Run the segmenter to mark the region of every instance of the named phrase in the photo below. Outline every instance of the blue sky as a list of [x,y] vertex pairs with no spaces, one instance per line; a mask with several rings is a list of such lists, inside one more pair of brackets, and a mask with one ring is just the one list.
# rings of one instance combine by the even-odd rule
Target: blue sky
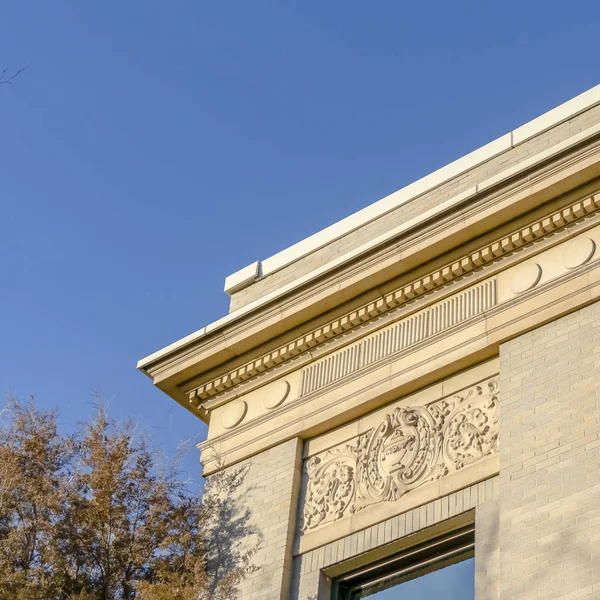
[[[1,8],[0,66],[15,70],[31,61],[31,66],[10,85],[0,86],[0,282],[0,385],[3,394],[35,395],[43,406],[58,405],[65,424],[89,415],[92,389],[102,393],[115,417],[134,416],[166,447],[205,431],[200,422],[157,390],[134,368],[138,359],[226,314],[229,298],[221,291],[225,276],[257,259],[264,258],[384,196],[598,83],[598,28],[600,5],[596,2],[348,2],[240,2],[3,1]],[[196,474],[197,456],[191,455],[188,464]]]

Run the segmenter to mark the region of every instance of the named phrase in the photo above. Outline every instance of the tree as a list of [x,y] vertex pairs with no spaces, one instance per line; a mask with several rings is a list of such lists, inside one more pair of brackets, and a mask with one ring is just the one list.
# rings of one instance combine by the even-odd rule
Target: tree
[[[246,474],[242,469],[225,472],[213,478],[203,496],[178,477],[177,460],[165,461],[132,422],[116,423],[100,407],[91,421],[74,435],[59,433],[56,412],[38,410],[33,401],[23,403],[12,401],[4,411],[0,435],[0,599],[33,600],[176,600],[234,599],[239,582],[252,568],[253,548],[246,548],[239,542],[248,535],[248,514],[236,515],[232,511],[233,493]],[[223,550],[223,534],[226,529],[230,534]]]
[[[0,598],[44,599],[52,597],[56,579],[53,575],[53,568],[56,558],[53,542],[54,524],[61,511],[61,485],[68,472],[68,466],[71,458],[69,444],[57,434],[55,414],[51,412],[44,413],[36,412],[32,405],[23,405],[16,403],[4,412],[12,417],[10,426],[1,428],[0,446]],[[28,593],[24,592],[33,580],[38,584]]]

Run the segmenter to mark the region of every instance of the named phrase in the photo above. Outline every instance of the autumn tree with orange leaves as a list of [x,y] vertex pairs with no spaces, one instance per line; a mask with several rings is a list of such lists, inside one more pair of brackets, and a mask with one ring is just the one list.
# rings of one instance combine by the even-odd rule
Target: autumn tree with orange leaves
[[[131,422],[119,423],[110,419],[104,410],[98,409],[93,419],[75,434],[59,433],[56,412],[39,410],[33,401],[25,403],[12,400],[4,410],[0,430],[0,600],[234,600],[239,583],[252,568],[253,549],[240,543],[249,534],[247,513],[237,514],[232,507],[233,493],[246,476],[243,468],[213,477],[203,495],[178,477],[177,460],[165,461]],[[224,543],[224,531],[230,534]]]

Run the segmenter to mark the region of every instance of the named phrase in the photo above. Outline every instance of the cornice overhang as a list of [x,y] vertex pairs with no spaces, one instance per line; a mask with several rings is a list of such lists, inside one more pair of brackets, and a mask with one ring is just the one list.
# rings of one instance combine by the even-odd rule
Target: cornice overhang
[[[344,257],[321,274],[299,282],[241,310],[141,361],[137,367],[152,378],[156,385],[199,417],[208,421],[212,394],[197,393],[203,384],[213,381],[263,355],[276,351],[334,318],[343,316],[342,305],[372,301],[376,304],[395,288],[390,283],[445,254],[475,249],[477,245],[474,241],[492,230],[497,229],[566,193],[600,176],[600,125],[596,125],[497,175],[394,230]],[[247,373],[234,386],[263,371],[275,367],[290,358],[282,355],[257,368],[257,373]],[[214,388],[219,393],[229,389],[224,380]],[[298,355],[308,349],[297,347]]]

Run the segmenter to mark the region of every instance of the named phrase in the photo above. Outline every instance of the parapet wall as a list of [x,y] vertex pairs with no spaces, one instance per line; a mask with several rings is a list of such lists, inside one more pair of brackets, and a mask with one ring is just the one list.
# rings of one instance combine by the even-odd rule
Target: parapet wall
[[363,244],[431,209],[455,196],[533,156],[558,144],[598,122],[600,118],[600,104],[522,143],[504,151],[497,156],[443,183],[369,222],[360,225],[354,230],[317,249],[276,271],[258,279],[253,283],[231,295],[230,313],[267,294],[286,285],[343,255],[358,248]]

